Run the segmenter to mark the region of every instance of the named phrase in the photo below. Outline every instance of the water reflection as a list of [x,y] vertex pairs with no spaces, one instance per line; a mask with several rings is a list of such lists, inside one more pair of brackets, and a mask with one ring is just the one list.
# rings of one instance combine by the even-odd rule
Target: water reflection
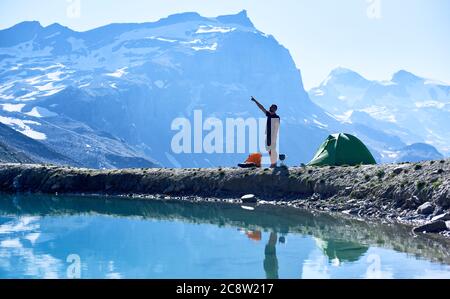
[[370,249],[366,246],[352,242],[347,241],[337,240],[330,239],[325,241],[321,240],[317,242],[319,246],[327,257],[336,264],[338,265],[342,262],[352,262],[357,261]]
[[[410,268],[423,274],[448,276],[447,266],[443,268],[417,258],[449,264],[448,241],[425,236],[413,237],[409,228],[402,226],[363,222],[270,206],[259,206],[253,211],[244,210],[237,205],[159,201],[143,201],[118,199],[39,196],[16,196],[2,195],[0,199],[0,277],[65,277],[66,257],[74,252],[82,257],[84,277],[130,278],[153,277],[171,278],[234,277],[244,278],[263,277],[269,278],[290,277],[389,277],[404,266],[398,263],[410,262]],[[371,263],[371,258],[376,255],[383,256],[383,268],[377,268],[376,260]],[[395,275],[408,276],[407,270]],[[409,255],[400,255],[394,252],[405,252]]]
[[[330,239],[326,240],[323,240],[319,238],[314,238],[315,242],[317,246],[327,258],[326,260],[330,262],[333,266],[338,267],[343,263],[355,262],[361,259],[366,254],[370,247],[356,243],[347,241]],[[279,269],[276,245],[286,243],[286,237],[281,235],[278,239],[278,234],[275,230],[268,233],[269,237],[264,249],[264,260],[263,265],[265,273],[265,277],[268,279],[279,279],[278,271]],[[250,240],[260,242],[262,239],[262,233],[259,229],[254,231],[245,231],[245,233]]]
[[264,269],[266,274],[266,278],[269,279],[277,279],[279,278],[278,273],[278,261],[276,253],[277,235],[277,233],[271,231],[270,235],[269,240],[265,248]]

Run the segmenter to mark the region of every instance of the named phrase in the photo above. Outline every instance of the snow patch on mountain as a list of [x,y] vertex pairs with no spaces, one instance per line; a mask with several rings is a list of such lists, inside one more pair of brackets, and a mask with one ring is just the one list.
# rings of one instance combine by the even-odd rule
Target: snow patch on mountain
[[317,125],[319,126],[317,127],[324,128],[328,128],[328,125],[325,124],[320,122],[316,119],[313,119],[313,122]]
[[179,41],[174,39],[169,39],[161,37],[150,36],[152,37],[148,37],[150,38],[148,39],[162,41],[164,42],[175,43]]
[[9,112],[21,112],[25,104],[16,104],[8,103],[6,104],[1,104],[3,110]]
[[28,68],[31,70],[46,71],[57,68],[63,68],[66,66],[62,65],[64,64],[58,63],[54,65],[45,66],[41,67],[34,67]]
[[186,41],[182,41],[179,43],[187,45],[200,44],[202,43],[202,40],[200,39],[193,39],[195,40]]
[[15,118],[9,117],[0,116],[0,122],[4,124],[8,125],[15,129],[21,133],[33,139],[38,140],[44,140],[48,137],[44,133],[37,131],[33,130],[30,126],[31,125],[42,125],[38,122],[29,120],[23,120]]
[[394,111],[386,107],[373,105],[366,108],[359,110],[367,113],[376,119],[377,119],[394,123],[398,122],[397,121],[394,113]]
[[31,111],[25,113],[26,115],[39,118],[52,117],[56,116],[59,114],[50,111],[50,110],[47,109],[42,107],[33,107]]
[[127,70],[128,67],[124,67],[119,69],[118,69],[112,73],[107,73],[106,75],[111,77],[120,78],[127,74],[126,70]]
[[352,123],[351,117],[354,111],[353,110],[349,110],[340,115],[335,115],[334,114],[335,118],[344,123]]
[[415,106],[418,108],[433,108],[442,109],[447,106],[450,106],[450,102],[444,103],[445,102],[431,101],[425,101],[421,102],[415,102]]
[[198,29],[195,33],[198,34],[219,33],[228,33],[236,30],[236,28],[222,27],[217,27],[209,25],[207,26],[200,26]]
[[191,48],[195,50],[196,51],[202,51],[207,50],[212,51],[216,51],[218,46],[218,43],[216,42],[209,46],[205,46],[199,47],[201,46],[195,46]]

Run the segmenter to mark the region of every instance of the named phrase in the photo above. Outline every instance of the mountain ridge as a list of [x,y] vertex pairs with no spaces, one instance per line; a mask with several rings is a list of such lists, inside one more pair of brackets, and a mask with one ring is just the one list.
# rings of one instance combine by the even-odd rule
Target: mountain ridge
[[141,25],[154,26],[165,26],[180,22],[197,21],[199,20],[206,21],[216,20],[222,23],[232,23],[255,28],[254,24],[248,16],[247,10],[244,9],[237,13],[233,14],[220,15],[215,17],[205,17],[196,12],[191,12],[175,13],[154,21],[142,22],[115,22],[80,31],[72,29],[69,27],[57,22],[50,24],[46,26],[42,25],[40,21],[36,20],[26,20],[6,28],[0,29],[0,32],[21,29],[50,29],[55,28],[68,30],[75,33],[84,33],[110,26],[114,27],[119,26]]
[[0,145],[2,153],[0,159],[1,162],[40,163],[50,163],[58,165],[62,165],[81,166],[71,159],[61,154],[56,152],[43,144],[20,133],[1,123],[0,124]]
[[[385,81],[373,80],[368,80],[356,72],[348,69],[343,73],[340,68],[331,71],[329,76],[319,86],[309,90],[310,98],[321,107],[341,120],[350,123],[370,123],[371,128],[380,128],[384,131],[393,133],[400,137],[405,144],[426,143],[432,145],[437,148],[447,156],[450,154],[450,145],[448,132],[450,129],[448,121],[450,114],[450,85],[418,76],[406,70],[400,70],[394,73],[390,79]],[[368,117],[360,117],[364,112]]]
[[[3,83],[0,87],[0,117],[16,130],[41,139],[43,143],[59,151],[69,146],[70,157],[80,159],[90,167],[110,167],[127,166],[107,157],[133,158],[137,161],[153,161],[155,165],[197,167],[216,165],[234,165],[244,159],[247,152],[238,150],[226,155],[220,153],[174,154],[171,142],[174,133],[171,127],[173,120],[182,117],[192,122],[193,110],[202,110],[205,118],[213,116],[222,120],[232,117],[253,118],[264,117],[249,100],[251,94],[269,105],[275,102],[279,105],[285,134],[280,136],[280,150],[289,156],[292,164],[308,162],[324,139],[331,133],[346,132],[359,136],[377,156],[381,158],[383,149],[394,150],[407,144],[397,142],[393,133],[341,121],[333,113],[329,113],[314,102],[303,86],[301,71],[297,68],[289,51],[273,37],[255,29],[245,10],[237,14],[208,18],[195,13],[176,14],[152,23],[111,24],[83,32],[77,32],[57,24],[44,27],[35,23],[29,23],[34,27],[40,26],[40,31],[27,41],[11,46],[0,45],[0,64],[3,70],[0,74]],[[18,41],[13,38],[5,44]]]

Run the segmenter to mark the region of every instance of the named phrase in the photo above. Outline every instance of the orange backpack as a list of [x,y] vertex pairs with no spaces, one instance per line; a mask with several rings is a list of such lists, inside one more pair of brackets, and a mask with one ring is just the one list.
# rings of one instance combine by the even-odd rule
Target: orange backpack
[[262,154],[260,153],[253,153],[252,155],[251,153],[245,162],[246,163],[254,163],[257,167],[261,167]]

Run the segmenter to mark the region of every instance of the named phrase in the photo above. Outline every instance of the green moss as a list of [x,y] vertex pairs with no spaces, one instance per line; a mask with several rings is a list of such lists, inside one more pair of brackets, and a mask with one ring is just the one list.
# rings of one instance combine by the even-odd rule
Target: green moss
[[416,188],[419,190],[425,189],[424,188],[426,185],[426,183],[421,181],[419,181],[416,183]]
[[433,182],[432,181],[432,185],[434,189],[438,188],[442,183],[441,181],[437,180]]
[[381,169],[376,172],[376,176],[380,179],[382,179],[385,175],[385,171],[382,169]]

